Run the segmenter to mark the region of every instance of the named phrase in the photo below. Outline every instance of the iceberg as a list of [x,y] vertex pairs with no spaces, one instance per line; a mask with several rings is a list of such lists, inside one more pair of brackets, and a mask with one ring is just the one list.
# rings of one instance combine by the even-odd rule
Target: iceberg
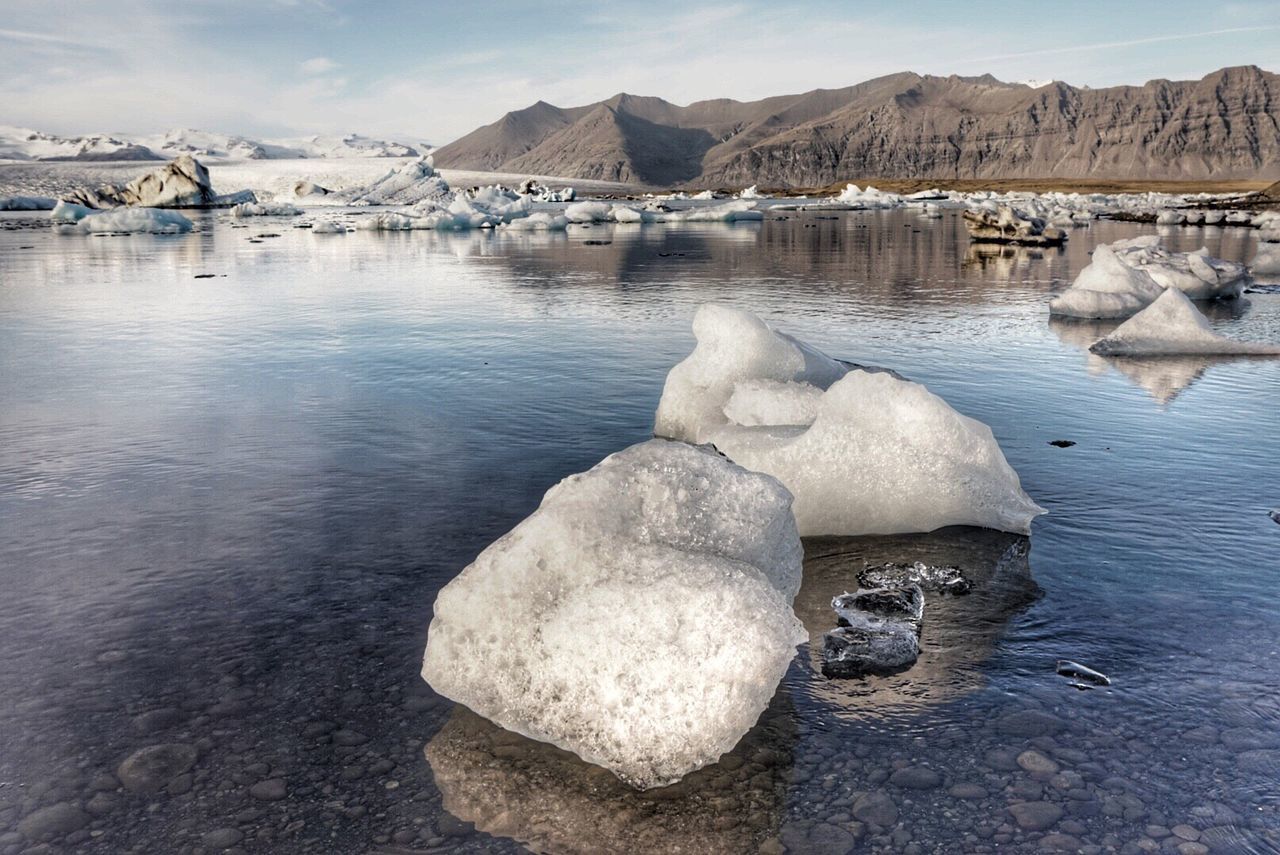
[[864,190],[851,183],[835,197],[834,201],[838,203],[864,209],[896,208],[906,203],[901,195],[882,191],[870,186]]
[[343,225],[335,221],[327,220],[322,220],[314,223],[311,228],[311,234],[347,234],[347,228]]
[[1027,496],[987,425],[962,415],[924,387],[888,372],[864,369],[838,361],[788,335],[776,332],[748,313],[708,303],[699,309],[693,324],[697,347],[669,372],[655,418],[655,434],[697,443],[710,443],[741,466],[775,476],[793,493],[797,525],[802,536],[884,534],[931,531],[947,525],[969,525],[1027,534],[1032,519],[1044,511]]
[[431,157],[424,157],[393,170],[367,185],[329,193],[324,197],[329,204],[346,204],[356,206],[383,205],[413,205],[426,201],[446,203],[452,194],[446,180],[436,172]]
[[71,225],[62,225],[58,227],[59,232],[65,234],[88,233],[133,233],[176,234],[190,232],[194,224],[188,219],[175,211],[150,208],[124,207],[81,216]]
[[1215,333],[1206,318],[1180,290],[1170,288],[1151,304],[1091,346],[1091,352],[1105,356],[1221,355],[1280,355],[1280,347],[1232,340]]
[[[767,707],[806,633],[790,607],[801,581],[802,550],[787,490],[773,478],[743,469],[710,449],[655,438],[616,453],[585,473],[570,476],[549,490],[536,511],[488,548],[440,592],[428,633],[422,676],[435,690],[508,729],[558,746],[607,769],[638,790],[670,784],[730,751]],[[517,619],[496,622],[494,614],[505,605],[519,605]]]
[[503,230],[518,231],[564,231],[569,223],[568,218],[562,215],[556,215],[546,212],[536,212],[526,217],[513,220],[500,226]]
[[1067,234],[1059,228],[1049,225],[1045,219],[1025,213],[1019,209],[1007,206],[1000,206],[993,212],[982,208],[964,211],[963,218],[971,241],[977,242],[1014,244],[1025,246],[1056,246],[1066,242]]
[[1144,269],[1127,265],[1110,245],[1099,245],[1094,251],[1091,263],[1083,269],[1071,287],[1050,302],[1050,314],[1091,319],[1126,318],[1151,304],[1165,289]]
[[236,218],[263,216],[296,216],[301,215],[302,211],[293,205],[285,203],[255,202],[245,202],[232,206],[231,215]]
[[603,222],[609,219],[611,207],[607,202],[585,201],[569,205],[563,214],[572,223],[586,223]]
[[53,208],[50,218],[54,223],[65,224],[73,224],[85,217],[95,213],[96,209],[63,200],[59,200]]
[[57,205],[57,200],[49,197],[31,196],[11,196],[0,198],[0,211],[28,211],[51,210]]
[[1240,296],[1248,277],[1248,270],[1245,265],[1211,257],[1206,247],[1191,253],[1172,252],[1159,247],[1159,236],[1149,235],[1114,243],[1109,246],[1120,261],[1131,268],[1144,271],[1160,286],[1179,289],[1192,300],[1234,299]]

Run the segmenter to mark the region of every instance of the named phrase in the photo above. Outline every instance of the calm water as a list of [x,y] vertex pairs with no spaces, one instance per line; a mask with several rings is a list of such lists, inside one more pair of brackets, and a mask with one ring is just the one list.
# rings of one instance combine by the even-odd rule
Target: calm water
[[[188,237],[64,237],[5,218],[0,252],[0,852],[19,852],[47,832],[55,852],[520,850],[519,841],[539,851],[1039,851],[1280,851],[1280,527],[1266,513],[1280,502],[1280,361],[1102,361],[1085,350],[1106,326],[1049,324],[1045,302],[1086,264],[1091,246],[1154,228],[1107,222],[1074,232],[1066,251],[971,254],[958,219],[870,213],[773,215],[762,224],[576,228],[567,235],[312,234],[277,219],[239,228],[212,214]],[[640,796],[566,754],[502,732],[430,692],[416,674],[435,593],[484,547],[530,512],[551,484],[648,435],[666,371],[692,348],[691,315],[704,300],[736,304],[845,359],[895,368],[991,426],[1028,492],[1049,511],[1026,540],[961,529],[926,536],[813,541],[797,610],[817,639],[831,624],[829,597],[846,589],[865,562],[932,560],[958,563],[992,582],[981,596],[929,604],[922,660],[906,674],[871,682],[826,682],[804,648],[762,722],[726,761],[667,791]],[[127,792],[110,776],[133,751],[160,743],[195,748],[149,795]],[[1262,293],[1210,314],[1223,333],[1280,342],[1280,294]],[[1168,244],[1244,260],[1255,245],[1248,229],[1171,230]],[[1113,687],[1081,692],[1053,671],[1059,656],[1082,661],[1111,675]],[[518,602],[494,610],[518,621]]]

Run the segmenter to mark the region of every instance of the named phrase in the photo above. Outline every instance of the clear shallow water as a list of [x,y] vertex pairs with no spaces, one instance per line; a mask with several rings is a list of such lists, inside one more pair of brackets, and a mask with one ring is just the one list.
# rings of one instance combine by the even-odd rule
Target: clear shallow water
[[[22,228],[0,231],[0,627],[0,851],[22,851],[19,821],[55,803],[91,810],[54,846],[63,851],[194,851],[222,828],[248,851],[517,850],[516,839],[543,851],[792,849],[798,851],[1037,851],[1037,847],[1174,848],[1164,829],[1186,823],[1216,851],[1276,851],[1280,843],[1280,615],[1273,605],[1280,532],[1266,511],[1280,504],[1280,361],[1110,362],[1086,354],[1094,327],[1048,323],[1045,302],[1084,266],[1091,246],[1152,228],[1108,222],[1075,232],[1065,252],[972,254],[955,217],[932,221],[901,212],[775,216],[762,224],[598,227],[558,235],[312,234],[277,219],[239,229],[212,215],[189,237],[68,237]],[[416,675],[434,593],[486,545],[533,509],[549,485],[648,435],[666,370],[693,346],[688,320],[706,299],[742,306],[842,358],[895,368],[991,426],[1028,492],[1052,513],[1036,521],[1030,545],[971,531],[812,543],[797,609],[816,638],[828,627],[824,601],[848,587],[862,563],[933,557],[1004,575],[998,597],[930,603],[922,662],[903,675],[865,684],[825,682],[803,650],[769,713],[729,760],[661,794],[635,795],[573,758],[498,731],[433,695]],[[129,794],[105,777],[135,750],[164,742],[196,746],[197,760],[156,795]],[[1280,341],[1280,294],[1211,312],[1224,333]],[[1170,244],[1241,260],[1252,255],[1253,235],[1244,229],[1173,229]],[[1086,662],[1113,677],[1111,689],[1080,692],[1053,671],[1059,656]],[[1008,807],[1043,801],[1063,812],[1047,829],[1022,829]],[[1059,772],[1024,772],[1012,759],[1030,748],[1053,760]],[[255,784],[282,778],[284,798],[259,799]],[[495,604],[511,620],[520,604]]]

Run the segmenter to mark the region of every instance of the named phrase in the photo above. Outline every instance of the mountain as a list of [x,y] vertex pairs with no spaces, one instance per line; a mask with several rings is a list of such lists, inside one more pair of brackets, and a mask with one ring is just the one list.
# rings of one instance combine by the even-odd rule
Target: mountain
[[88,161],[167,160],[187,154],[203,159],[249,160],[253,159],[415,157],[420,153],[416,148],[400,143],[351,134],[343,136],[317,136],[280,140],[257,140],[241,136],[190,129],[176,129],[159,136],[128,138],[98,134],[76,137],[61,137],[24,128],[0,126],[0,159],[53,161],[58,160]]
[[1280,178],[1280,76],[1252,66],[1223,68],[1197,81],[1153,80],[1141,86],[1078,88],[1059,81],[1038,85],[1002,82],[993,77],[942,77],[903,72],[848,87],[747,102],[720,99],[679,106],[661,99],[620,94],[596,104],[564,109],[542,102],[507,115],[435,151],[439,167],[600,179],[661,186],[820,186],[851,178],[1052,178],[1208,180]]

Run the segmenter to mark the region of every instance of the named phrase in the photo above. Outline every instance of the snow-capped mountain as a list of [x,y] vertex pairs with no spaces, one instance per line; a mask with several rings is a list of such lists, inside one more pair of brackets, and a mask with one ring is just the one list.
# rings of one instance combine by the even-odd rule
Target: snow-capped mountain
[[419,149],[402,143],[352,134],[341,136],[315,136],[292,139],[270,140],[192,129],[174,129],[162,135],[130,137],[119,135],[96,134],[74,137],[62,137],[25,128],[0,126],[0,159],[17,160],[44,160],[106,161],[117,160],[167,160],[187,153],[203,160],[258,160],[262,159],[411,157],[420,155]]

